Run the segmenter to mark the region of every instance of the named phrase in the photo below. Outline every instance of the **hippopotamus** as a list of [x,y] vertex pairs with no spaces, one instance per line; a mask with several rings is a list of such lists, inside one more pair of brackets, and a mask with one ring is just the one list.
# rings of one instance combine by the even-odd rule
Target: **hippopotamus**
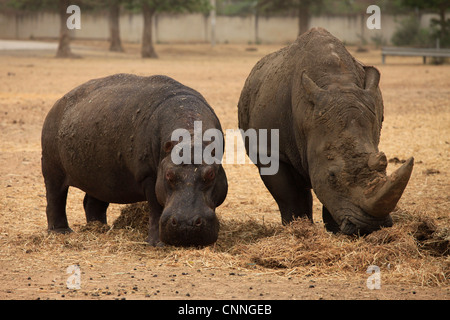
[[[159,75],[144,77],[127,74],[117,74],[103,78],[91,80],[72,90],[56,102],[46,117],[42,132],[42,171],[45,183],[47,203],[46,213],[49,231],[59,233],[71,232],[68,223],[65,206],[69,186],[78,188],[86,193],[83,202],[87,222],[97,221],[107,224],[106,212],[109,203],[123,204],[147,201],[150,209],[148,243],[152,245],[202,246],[214,243],[218,237],[219,223],[214,210],[225,200],[228,188],[227,178],[220,161],[208,164],[203,161],[196,163],[173,163],[173,151],[180,141],[174,141],[172,132],[183,129],[193,134],[194,122],[202,123],[202,130],[214,129],[222,132],[220,122],[212,108],[200,93],[166,76]],[[200,148],[205,148],[209,143],[202,143]]]
[[[283,223],[290,223],[293,219],[301,217],[312,220],[312,189],[322,204],[322,217],[327,230],[335,233],[352,234],[367,234],[380,228],[393,225],[390,214],[396,206],[409,180],[415,159],[410,158],[390,176],[386,175],[387,160],[386,155],[378,149],[383,118],[383,102],[379,87],[380,73],[374,66],[366,66],[354,59],[341,42],[324,29],[315,27],[300,36],[292,44],[264,57],[254,66],[243,87],[238,105],[239,127],[244,130],[253,129],[279,130],[278,139],[270,143],[279,143],[279,170],[274,174],[260,176],[278,205]],[[265,166],[262,162],[256,161],[259,170]],[[246,142],[247,154],[250,146]]]

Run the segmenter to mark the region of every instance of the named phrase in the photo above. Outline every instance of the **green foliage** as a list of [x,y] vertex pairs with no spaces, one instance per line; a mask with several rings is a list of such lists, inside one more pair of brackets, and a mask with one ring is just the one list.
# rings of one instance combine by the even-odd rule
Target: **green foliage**
[[381,47],[382,46],[386,45],[387,41],[386,40],[381,33],[379,34],[377,34],[371,37],[372,42],[374,43],[377,49]]
[[209,0],[131,0],[126,4],[126,8],[133,11],[140,10],[144,2],[148,7],[151,11],[158,12],[169,12],[173,13],[192,12],[200,12],[207,13],[211,8]]
[[399,13],[404,12],[404,8],[401,3],[402,0],[343,0],[339,1],[333,0],[321,0],[317,1],[311,0],[256,0],[259,10],[265,13],[284,12],[299,8],[301,6],[309,6],[311,14],[316,15],[324,15],[322,14],[332,15],[365,14],[368,6],[374,4],[378,5],[382,12],[391,13]]
[[402,5],[412,8],[416,8],[425,11],[425,12],[438,13],[440,17],[439,19],[432,19],[430,24],[429,37],[433,43],[432,46],[434,46],[435,39],[440,39],[440,47],[450,47],[450,19],[445,19],[446,13],[450,7],[450,0],[402,0]]
[[401,21],[399,26],[393,35],[391,40],[394,45],[401,46],[431,47],[434,45],[429,30],[420,28],[420,21],[415,14]]
[[216,0],[216,11],[218,15],[239,16],[244,16],[249,15],[255,13],[258,0]]
[[[112,4],[115,3],[123,4],[126,9],[137,12],[141,10],[143,1],[148,4],[149,8],[157,12],[208,12],[211,8],[209,0],[71,0],[69,4],[75,4],[80,6],[82,10],[87,10],[107,8]],[[9,8],[21,11],[57,10],[60,0],[3,0]]]
[[412,8],[425,9],[437,10],[442,7],[444,7],[448,8],[450,5],[450,1],[448,0],[402,0],[402,5],[408,7]]
[[[13,9],[17,11],[57,11],[62,1],[60,0],[5,0],[6,6]],[[87,9],[90,10],[94,7],[90,4],[96,2],[92,0],[73,0],[67,1],[69,5],[79,5],[83,10]]]
[[116,5],[124,5],[133,1],[131,0],[82,0],[82,5],[81,9],[83,9],[87,7],[91,9],[97,10],[100,9],[109,9],[111,6]]
[[10,0],[6,2],[8,6],[14,9],[24,11],[50,10],[56,10],[58,7],[58,0]]
[[[432,19],[430,23],[431,35],[434,39],[439,39],[440,41],[440,47],[443,48],[450,48],[450,19],[448,19],[443,22],[437,19]],[[442,30],[443,27],[443,32]]]
[[312,0],[258,0],[257,6],[259,11],[265,13],[285,12],[302,7],[320,6],[323,2],[319,0],[316,1]]

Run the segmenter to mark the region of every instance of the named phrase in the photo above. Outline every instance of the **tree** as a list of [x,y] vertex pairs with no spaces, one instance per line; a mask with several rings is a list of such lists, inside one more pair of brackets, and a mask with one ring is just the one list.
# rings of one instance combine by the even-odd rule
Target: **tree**
[[66,23],[68,17],[66,11],[69,6],[73,4],[80,4],[80,1],[68,0],[9,0],[8,5],[13,8],[20,11],[32,11],[45,10],[54,11],[58,12],[60,19],[60,23],[59,42],[56,57],[61,58],[69,58],[78,57],[77,55],[73,54],[70,48],[70,34],[68,29]]
[[66,11],[67,7],[71,5],[70,0],[58,0],[57,3],[60,20],[60,29],[59,42],[57,51],[56,56],[58,58],[74,58],[79,56],[72,53],[70,46],[70,32],[66,25],[67,15]]
[[232,16],[245,16],[253,14],[258,1],[256,0],[216,0],[216,10],[217,14],[221,15]]
[[432,27],[438,25],[440,29],[436,32],[436,36],[441,40],[441,44],[450,45],[450,20],[446,20],[446,12],[450,7],[450,0],[402,0],[402,4],[407,7],[419,9],[440,14],[439,15],[439,20],[432,21]]
[[136,3],[142,10],[144,21],[144,26],[142,39],[141,56],[144,58],[156,58],[158,57],[153,46],[152,31],[153,18],[156,13],[165,12],[177,13],[182,12],[206,12],[210,9],[209,0],[137,0]]
[[119,22],[120,14],[120,4],[124,1],[118,0],[109,0],[110,4],[109,11],[109,16],[108,23],[109,21],[110,42],[110,46],[109,51],[119,52],[123,52],[124,50],[122,46],[120,35],[120,26]]
[[120,16],[120,12],[122,4],[126,5],[132,2],[132,0],[83,0],[83,10],[98,11],[103,12],[101,13],[107,12],[108,20],[109,36],[109,40],[110,44],[109,51],[120,52],[124,52],[122,45],[120,37],[120,26],[119,22]]
[[298,18],[298,35],[301,35],[309,29],[310,16],[313,9],[321,6],[323,0],[263,0],[259,0],[257,6],[258,10],[266,13],[291,11],[294,10]]
[[260,43],[259,34],[259,11],[257,6],[258,2],[257,0],[216,0],[216,12],[218,15],[235,16],[247,16],[254,15],[254,26],[255,38],[254,40],[256,44]]

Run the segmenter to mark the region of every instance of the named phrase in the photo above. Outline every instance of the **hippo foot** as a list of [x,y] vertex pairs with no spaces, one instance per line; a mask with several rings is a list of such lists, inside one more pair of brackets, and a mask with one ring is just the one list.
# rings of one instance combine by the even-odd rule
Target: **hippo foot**
[[158,247],[160,248],[165,247],[165,244],[161,241],[158,239],[159,240],[147,239],[147,242],[149,246]]
[[160,239],[159,234],[159,230],[153,231],[154,230],[150,230],[147,240],[148,245],[155,247],[164,247],[165,245]]
[[72,229],[68,227],[69,228],[61,228],[49,229],[48,232],[50,234],[68,234],[73,232],[73,230]]

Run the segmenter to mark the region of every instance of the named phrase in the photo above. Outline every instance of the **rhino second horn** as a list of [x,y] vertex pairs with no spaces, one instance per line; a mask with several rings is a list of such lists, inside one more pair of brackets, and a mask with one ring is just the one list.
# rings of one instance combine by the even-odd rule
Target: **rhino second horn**
[[382,152],[377,152],[379,153],[374,153],[369,156],[369,157],[368,163],[369,169],[374,170],[381,172],[385,172],[387,165],[387,160],[386,155]]
[[397,203],[402,195],[411,175],[414,163],[414,158],[411,157],[399,168],[388,177],[386,179],[384,183],[376,192],[376,193],[366,198],[362,201],[361,208],[368,214],[377,218],[381,218],[385,217],[394,210]]

